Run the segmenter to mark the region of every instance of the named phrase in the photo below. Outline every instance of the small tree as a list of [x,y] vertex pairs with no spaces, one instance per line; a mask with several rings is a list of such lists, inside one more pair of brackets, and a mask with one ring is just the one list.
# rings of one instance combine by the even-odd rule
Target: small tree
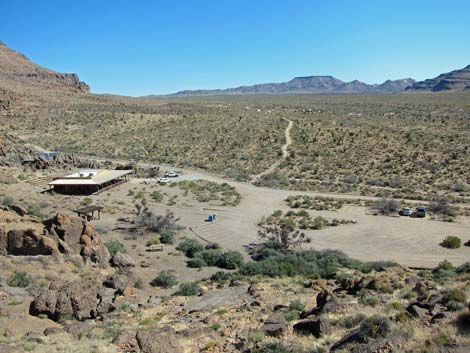
[[399,201],[392,199],[383,198],[376,203],[374,207],[379,213],[386,215],[399,211],[401,206]]
[[303,243],[308,243],[312,240],[304,234],[304,233],[294,229],[290,224],[285,223],[281,223],[281,224],[269,227],[259,231],[258,236],[270,247],[284,251],[286,251],[293,247],[299,246]]

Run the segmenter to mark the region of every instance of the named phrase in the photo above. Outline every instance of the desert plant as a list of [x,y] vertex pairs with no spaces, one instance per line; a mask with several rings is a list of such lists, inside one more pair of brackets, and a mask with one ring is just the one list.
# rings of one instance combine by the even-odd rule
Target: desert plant
[[455,236],[447,236],[441,243],[440,245],[446,248],[451,249],[456,249],[461,247],[461,239]]
[[303,243],[307,243],[311,241],[311,239],[301,232],[297,230],[297,231],[290,225],[286,223],[281,223],[280,225],[276,225],[263,229],[258,232],[258,236],[264,241],[266,246],[283,251],[286,251],[293,247],[299,246]]
[[225,252],[218,258],[216,262],[216,266],[221,268],[228,269],[235,269],[240,267],[243,263],[243,257],[238,251],[234,251],[230,250]]
[[13,198],[9,196],[5,196],[2,201],[2,205],[8,207],[12,206],[14,204],[14,200]]
[[118,252],[122,253],[126,253],[126,249],[124,245],[124,244],[117,240],[112,240],[104,243],[109,252],[111,256],[113,256],[117,254]]
[[161,243],[166,244],[173,244],[174,242],[174,234],[173,232],[169,230],[164,230],[160,235],[160,239]]
[[358,332],[360,336],[363,341],[367,342],[371,339],[385,338],[390,334],[391,330],[391,325],[390,320],[386,317],[378,315],[373,315],[362,322],[359,328]]
[[163,195],[158,191],[153,191],[151,194],[151,196],[153,200],[154,201],[158,203],[162,201],[163,199]]
[[6,283],[11,287],[18,287],[25,288],[29,286],[31,282],[31,279],[29,275],[25,272],[14,272],[9,278]]
[[179,250],[184,253],[184,255],[191,258],[195,256],[196,253],[204,250],[204,246],[198,241],[195,239],[184,239],[184,240],[180,242],[176,249]]
[[178,284],[177,277],[170,271],[161,271],[158,275],[158,276],[153,279],[150,284],[153,286],[155,286],[167,289],[172,287]]
[[398,212],[399,211],[401,206],[400,202],[394,199],[391,199],[383,198],[377,202],[374,207],[375,210],[382,214],[387,215]]
[[186,282],[188,283],[184,283],[180,284],[179,288],[175,295],[186,296],[193,296],[201,294],[202,290],[198,284],[197,282]]

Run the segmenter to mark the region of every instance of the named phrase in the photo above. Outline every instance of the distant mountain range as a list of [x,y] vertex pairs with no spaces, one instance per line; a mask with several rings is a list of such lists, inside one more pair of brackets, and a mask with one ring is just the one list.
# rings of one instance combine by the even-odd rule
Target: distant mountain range
[[207,90],[183,90],[169,96],[195,96],[228,95],[265,94],[297,94],[306,93],[317,94],[340,93],[395,93],[405,91],[430,91],[434,92],[445,91],[466,91],[470,90],[470,64],[462,69],[439,75],[438,77],[418,82],[410,78],[394,80],[388,80],[380,84],[369,84],[356,80],[349,82],[345,82],[332,76],[317,76],[297,77],[287,82],[258,84],[250,86],[242,86],[234,88]]
[[388,80],[381,84],[369,84],[356,80],[349,82],[345,82],[332,76],[309,76],[305,77],[297,77],[287,82],[258,84],[250,86],[243,86],[235,88],[208,90],[188,90],[177,92],[171,96],[196,96],[219,95],[267,94],[288,94],[311,93],[321,94],[324,93],[391,93],[398,92],[415,83],[416,81],[410,78],[395,80]]
[[444,91],[470,91],[470,64],[464,68],[459,70],[455,70],[447,73],[442,74],[432,79],[429,79],[415,83],[409,87],[406,88],[407,91],[431,91],[435,92]]

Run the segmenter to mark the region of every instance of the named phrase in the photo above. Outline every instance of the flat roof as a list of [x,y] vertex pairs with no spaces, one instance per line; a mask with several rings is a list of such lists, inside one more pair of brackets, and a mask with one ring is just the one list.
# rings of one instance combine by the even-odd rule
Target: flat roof
[[134,171],[130,170],[81,170],[76,173],[66,176],[58,178],[53,181],[48,184],[50,185],[100,185],[123,176],[130,174]]

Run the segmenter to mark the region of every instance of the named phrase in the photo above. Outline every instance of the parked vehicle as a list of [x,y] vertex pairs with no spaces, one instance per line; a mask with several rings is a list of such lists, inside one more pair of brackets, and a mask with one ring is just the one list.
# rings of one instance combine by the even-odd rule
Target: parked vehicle
[[412,210],[410,207],[404,207],[399,211],[399,215],[402,216],[411,216],[413,211]]
[[170,179],[166,177],[163,177],[158,179],[158,183],[162,184],[166,184],[171,182],[171,180]]
[[426,217],[426,211],[425,207],[421,207],[423,206],[416,208],[411,215],[411,217],[418,218],[422,218]]
[[166,172],[164,176],[168,178],[172,178],[179,177],[180,175],[179,173],[175,172],[171,171],[173,172]]

